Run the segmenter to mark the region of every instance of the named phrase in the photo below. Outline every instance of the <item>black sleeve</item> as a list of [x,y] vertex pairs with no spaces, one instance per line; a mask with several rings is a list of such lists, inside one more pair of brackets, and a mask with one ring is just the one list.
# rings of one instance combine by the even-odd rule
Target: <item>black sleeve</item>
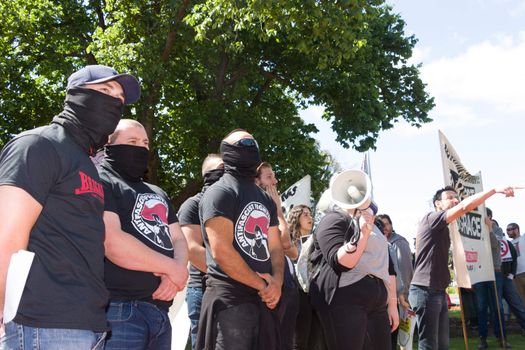
[[338,263],[337,253],[338,249],[345,243],[345,234],[349,226],[350,221],[342,213],[336,212],[332,212],[325,215],[321,220],[316,229],[316,237],[318,244],[323,256],[327,262],[334,270],[340,272],[347,271],[350,269]]
[[397,276],[397,274],[395,270],[395,266],[394,265],[393,260],[390,254],[390,249],[387,251],[389,252],[388,256],[389,264],[388,268],[390,277],[391,276]]
[[116,199],[115,199],[113,187],[108,175],[104,169],[97,167],[101,181],[104,192],[104,211],[112,212],[118,215],[119,213]]
[[6,144],[0,155],[0,184],[5,185],[12,185],[23,189],[43,206],[54,184],[58,182],[62,170],[60,160],[55,148],[50,141],[38,135],[33,134],[29,134],[17,138]]
[[279,224],[277,213],[277,207],[271,196],[269,196],[270,198],[269,205],[268,209],[270,214],[270,221],[269,225],[270,227],[274,226],[278,226]]
[[199,203],[198,199],[194,196],[187,199],[181,206],[177,215],[179,220],[180,225],[200,225],[199,212]]
[[428,214],[427,218],[427,222],[429,226],[432,230],[440,230],[448,225],[446,221],[446,211],[440,211],[438,212],[432,212]]
[[511,253],[512,259],[510,271],[514,276],[516,275],[517,265],[517,253],[515,248],[511,241],[507,241]]
[[223,187],[214,185],[207,189],[201,201],[201,211],[202,223],[205,224],[209,219],[220,216],[225,217],[234,223],[234,215],[235,209],[232,203],[236,203],[235,198],[232,193]]
[[178,223],[179,221],[177,214],[170,199],[167,197],[166,197],[168,205],[168,224]]

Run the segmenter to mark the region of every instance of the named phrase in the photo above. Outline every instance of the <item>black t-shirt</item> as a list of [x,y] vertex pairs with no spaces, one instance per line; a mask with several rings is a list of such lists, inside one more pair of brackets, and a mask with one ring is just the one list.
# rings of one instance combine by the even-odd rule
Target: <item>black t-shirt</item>
[[[172,240],[168,225],[177,222],[177,217],[166,193],[156,186],[142,181],[134,182],[125,180],[114,170],[108,164],[103,162],[98,169],[104,190],[105,200],[105,211],[113,212],[119,216],[122,230],[136,238],[151,249],[169,257],[174,257]],[[106,285],[110,293],[110,300],[138,300],[147,301],[167,310],[172,302],[153,300],[151,296],[160,284],[160,278],[149,272],[130,270],[120,267],[105,258],[105,277]]]
[[223,177],[205,192],[200,203],[199,213],[201,220],[201,227],[206,248],[206,257],[209,275],[220,279],[232,281],[222,270],[214,260],[211,254],[208,238],[204,225],[209,219],[220,216],[229,219],[233,224],[233,246],[253,271],[264,273],[271,273],[272,269],[268,241],[268,228],[278,225],[275,203],[265,191],[256,186],[253,178],[241,178],[235,177],[226,172]]
[[415,270],[411,284],[422,286],[438,290],[445,290],[448,286],[450,282],[450,275],[448,267],[448,260],[450,244],[450,239],[448,225],[446,221],[446,211],[431,212],[424,216],[418,226],[416,241],[416,253]]
[[[204,193],[201,192],[187,199],[181,206],[177,215],[181,226],[186,225],[200,225],[199,210],[199,203]],[[189,270],[189,274],[188,287],[199,288],[203,287],[203,279],[206,274],[196,268],[193,264],[190,264]]]
[[[42,205],[42,210],[30,233],[28,248],[35,256],[15,319],[17,323],[32,327],[78,329],[104,331],[108,329],[105,313],[108,297],[104,282],[104,226],[103,222],[104,194],[97,171],[86,152],[73,140],[72,136],[61,125],[53,124],[22,133],[6,145],[0,154],[0,184],[12,185],[23,189]],[[8,210],[9,204],[3,202],[4,210]]]

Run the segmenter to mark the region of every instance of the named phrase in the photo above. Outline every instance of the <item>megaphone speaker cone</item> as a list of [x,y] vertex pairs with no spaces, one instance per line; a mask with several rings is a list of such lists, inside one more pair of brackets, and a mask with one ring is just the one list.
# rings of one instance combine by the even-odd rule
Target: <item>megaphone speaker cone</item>
[[367,174],[359,170],[346,170],[337,175],[331,185],[330,191],[335,204],[344,209],[367,209],[371,202],[371,198],[372,188],[370,179]]

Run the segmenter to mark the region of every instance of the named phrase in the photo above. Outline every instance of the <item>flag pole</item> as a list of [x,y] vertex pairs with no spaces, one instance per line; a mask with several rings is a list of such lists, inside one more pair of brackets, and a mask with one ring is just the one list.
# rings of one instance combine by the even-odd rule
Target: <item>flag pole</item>
[[494,282],[493,280],[493,285],[496,298],[496,305],[498,317],[500,334],[500,338],[502,342],[506,342],[505,336],[504,333],[504,327],[501,312],[500,300],[500,296],[498,292],[497,284],[496,279]]
[[459,297],[460,305],[460,312],[462,325],[464,342],[466,350],[469,350],[468,337],[467,329],[466,324],[464,312],[464,308],[463,303],[461,291],[459,285],[457,287],[457,292]]

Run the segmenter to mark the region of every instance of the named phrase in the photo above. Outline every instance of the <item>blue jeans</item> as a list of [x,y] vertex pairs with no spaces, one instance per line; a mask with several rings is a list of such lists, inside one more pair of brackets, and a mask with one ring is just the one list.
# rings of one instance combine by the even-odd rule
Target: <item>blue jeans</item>
[[134,350],[153,349],[151,350],[163,349],[170,350],[172,331],[167,312],[148,302],[134,301],[111,301],[106,312],[107,317],[111,327],[111,332],[108,336],[106,342],[105,349],[123,349]]
[[199,320],[202,301],[204,290],[203,292],[203,288],[195,287],[188,287],[186,293],[186,299],[188,311],[188,314],[191,324],[190,332],[191,338],[192,349],[195,349],[195,345],[198,331]]
[[489,314],[492,322],[495,337],[501,338],[500,323],[500,314],[501,316],[501,322],[504,338],[506,335],[506,330],[502,302],[503,278],[501,272],[495,272],[496,281],[495,282],[498,294],[497,303],[499,304],[500,312],[498,316],[496,300],[496,295],[494,285],[494,281],[487,281],[479,282],[473,285],[474,286],[477,303],[478,319],[478,333],[480,337],[486,338],[488,334],[488,328]]
[[515,316],[519,324],[524,331],[525,329],[525,306],[518,293],[512,280],[507,278],[503,278],[503,297],[509,305],[510,310]]
[[449,330],[448,307],[446,292],[443,290],[436,290],[421,286],[411,285],[409,291],[409,302],[413,310],[416,314],[419,341],[418,346],[418,350],[444,350],[449,348]]
[[20,325],[14,322],[10,322],[5,325],[6,335],[0,339],[0,350],[22,350],[26,349],[45,350],[99,350],[103,349],[106,332],[99,333],[87,330],[66,329],[36,328]]

